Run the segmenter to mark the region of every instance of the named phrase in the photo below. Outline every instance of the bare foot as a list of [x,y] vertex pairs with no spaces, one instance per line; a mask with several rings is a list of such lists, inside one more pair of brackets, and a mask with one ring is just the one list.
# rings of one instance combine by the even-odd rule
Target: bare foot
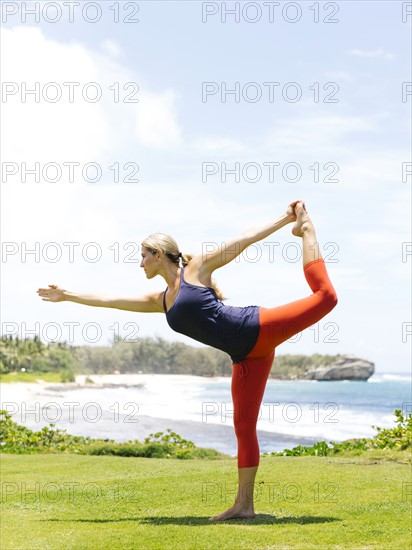
[[295,210],[296,216],[297,218],[295,223],[293,226],[292,231],[293,235],[298,236],[302,238],[304,231],[314,227],[307,213],[305,206],[303,202],[296,203]]
[[224,521],[229,519],[233,519],[237,518],[242,519],[253,519],[256,515],[253,509],[246,509],[239,506],[234,505],[226,511],[209,519],[212,521]]

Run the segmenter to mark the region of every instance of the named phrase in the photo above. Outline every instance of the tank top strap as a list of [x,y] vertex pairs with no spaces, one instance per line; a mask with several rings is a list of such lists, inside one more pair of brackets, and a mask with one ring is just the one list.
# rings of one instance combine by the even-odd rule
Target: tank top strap
[[167,287],[163,294],[163,308],[165,313],[167,313],[166,306],[166,294],[168,287]]

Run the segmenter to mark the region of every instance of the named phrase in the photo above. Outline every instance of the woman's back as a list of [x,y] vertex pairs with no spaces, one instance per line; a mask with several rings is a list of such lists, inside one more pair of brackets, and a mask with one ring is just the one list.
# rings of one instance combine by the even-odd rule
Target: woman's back
[[174,330],[207,345],[217,348],[229,354],[234,362],[242,361],[252,349],[257,340],[259,333],[259,306],[236,307],[225,305],[218,299],[214,289],[210,287],[197,286],[186,282],[184,276],[184,268],[181,268],[179,289],[173,305],[166,311],[165,293],[163,299],[163,304],[169,326]]

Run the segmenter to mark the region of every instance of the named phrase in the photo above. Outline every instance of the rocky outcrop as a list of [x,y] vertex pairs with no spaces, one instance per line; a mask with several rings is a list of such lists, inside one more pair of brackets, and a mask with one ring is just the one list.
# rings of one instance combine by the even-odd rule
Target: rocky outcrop
[[348,380],[357,381],[366,381],[374,373],[375,367],[374,363],[351,355],[345,355],[338,358],[335,362],[325,366],[321,365],[314,369],[307,372],[303,378],[311,380],[328,381]]

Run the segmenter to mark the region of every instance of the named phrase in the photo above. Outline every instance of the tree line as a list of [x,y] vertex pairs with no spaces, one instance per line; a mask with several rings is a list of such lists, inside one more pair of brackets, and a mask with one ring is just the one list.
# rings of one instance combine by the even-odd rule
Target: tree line
[[[37,373],[54,372],[64,372],[68,374],[67,380],[72,379],[74,374],[111,374],[115,372],[123,374],[144,373],[167,374],[179,374],[203,376],[231,376],[232,364],[229,356],[222,351],[209,347],[200,348],[177,342],[171,342],[159,337],[140,338],[138,344],[121,340],[109,346],[73,346],[63,342],[52,342],[45,344],[38,337],[21,339],[10,335],[0,336],[0,374],[25,371]],[[274,378],[297,378],[307,370],[334,362],[338,356],[314,354],[310,356],[302,355],[280,355],[276,357],[270,376]]]

